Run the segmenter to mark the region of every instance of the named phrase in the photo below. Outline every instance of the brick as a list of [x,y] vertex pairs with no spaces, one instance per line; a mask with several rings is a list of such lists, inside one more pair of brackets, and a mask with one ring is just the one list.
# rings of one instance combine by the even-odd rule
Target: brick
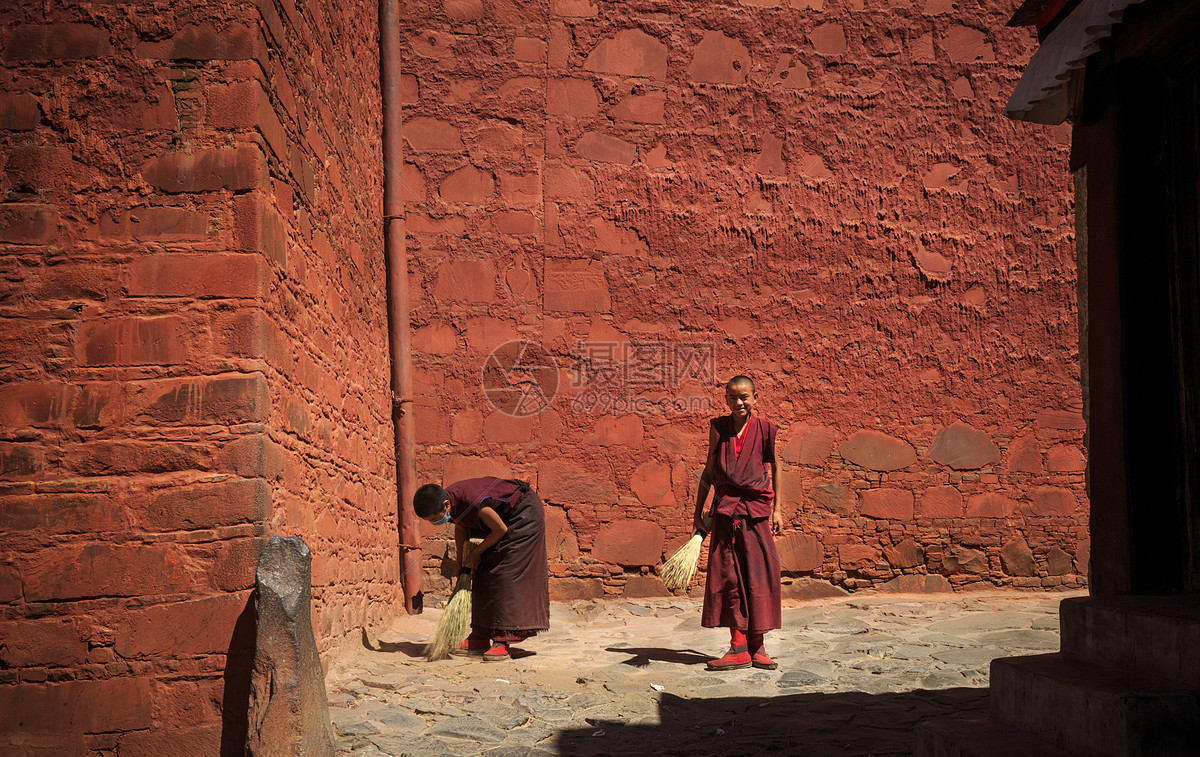
[[26,203],[1,203],[0,208],[0,242],[5,243],[27,245],[41,245],[51,243],[58,235],[61,224],[58,210],[55,206]]
[[776,538],[776,545],[782,572],[787,573],[797,573],[810,572],[817,569],[823,564],[825,556],[823,546],[818,538],[814,535],[798,532],[792,532]]
[[884,547],[883,554],[889,565],[897,569],[911,568],[924,563],[925,549],[913,539],[906,539],[898,544],[891,546]]
[[1035,516],[1070,516],[1074,514],[1078,504],[1075,494],[1067,489],[1050,486],[1038,486],[1029,491],[1029,503],[1021,508],[1026,515]]
[[961,493],[953,486],[938,486],[926,490],[916,508],[916,516],[922,518],[959,518],[963,516],[964,510],[964,500]]
[[413,152],[456,152],[464,150],[464,146],[458,129],[448,122],[428,117],[416,117],[405,121],[401,130],[405,141]]
[[87,660],[88,644],[81,636],[75,619],[66,617],[43,619],[24,619],[0,623],[0,663],[6,668],[17,668],[39,666],[78,666]]
[[146,162],[141,171],[143,177],[151,186],[168,193],[210,192],[221,190],[241,191],[268,186],[266,161],[258,147],[251,145],[205,149],[190,153],[177,150],[168,151]]
[[439,194],[444,202],[455,203],[480,204],[486,202],[495,191],[495,180],[491,173],[468,165],[450,174],[439,186]]
[[29,426],[56,425],[66,422],[69,416],[72,402],[77,392],[76,388],[68,384],[57,382],[28,382],[24,383],[11,383],[0,385],[0,427],[11,429]]
[[210,238],[209,227],[214,225],[218,218],[211,214],[174,207],[152,206],[107,214],[101,218],[100,231],[102,236],[121,239],[132,239],[140,241],[201,241]]
[[169,657],[224,653],[228,652],[235,624],[244,612],[253,614],[249,592],[240,592],[175,603],[157,605],[127,612],[118,630],[115,650],[124,659],[140,659],[150,657]]
[[997,493],[982,493],[970,497],[967,503],[965,517],[977,517],[1000,518],[1010,517],[1016,509],[1016,502],[1009,498]]
[[1036,575],[1036,565],[1032,551],[1024,539],[1019,537],[1010,540],[1003,545],[1000,552],[1001,563],[1004,570],[1008,575],[1028,577]]
[[158,41],[142,41],[137,45],[136,53],[139,58],[158,60],[253,60],[265,55],[263,41],[256,28],[236,23],[228,24],[220,28],[208,22],[185,26],[169,39]]
[[0,130],[21,131],[33,130],[40,124],[42,117],[37,97],[29,93],[7,92],[0,92]]
[[666,78],[667,70],[667,46],[647,33],[636,29],[627,29],[616,33],[613,37],[601,41],[588,55],[584,63],[584,69],[593,72],[623,76],[646,77],[662,80]]
[[94,495],[78,494],[0,495],[0,529],[15,532],[27,532],[40,531],[57,534],[74,533],[99,533],[116,531],[125,527],[124,508],[108,494]]
[[594,85],[589,81],[573,78],[551,78],[547,86],[547,112],[552,115],[563,115],[584,118],[592,117],[600,113],[600,101]]
[[105,30],[86,24],[60,22],[47,25],[18,25],[11,30],[4,54],[6,60],[32,60],[37,61],[89,59],[112,55],[112,46],[109,33]]
[[187,355],[184,319],[177,316],[147,318],[131,316],[84,322],[79,328],[77,344],[77,361],[82,366],[133,365],[170,365],[185,362]]
[[957,470],[972,470],[982,468],[999,461],[999,449],[985,433],[964,424],[956,422],[937,434],[928,454],[933,461]]
[[169,423],[209,423],[232,424],[267,420],[270,412],[267,382],[262,374],[225,374],[227,375],[179,379],[165,379],[138,383],[136,387],[138,406],[142,409],[136,414],[140,419]]
[[842,457],[864,468],[879,471],[891,471],[904,469],[917,461],[915,450],[906,442],[874,430],[858,430],[841,446],[839,451]]
[[101,680],[79,680],[62,683],[21,684],[0,686],[0,733],[24,732],[29,733],[98,733],[150,728],[152,724],[149,678],[124,678]]
[[147,494],[140,508],[140,522],[147,531],[156,532],[207,529],[244,523],[257,523],[269,518],[271,511],[271,490],[263,479],[233,479],[154,490]]
[[884,519],[899,520],[912,520],[914,513],[914,500],[912,490],[891,488],[867,489],[861,493],[861,513],[865,516]]
[[288,239],[287,232],[282,218],[272,202],[262,195],[256,192],[240,196],[235,200],[234,223],[234,237],[235,249],[245,252],[259,252],[265,255],[281,269],[287,269]]
[[582,158],[593,161],[626,165],[632,165],[637,156],[637,150],[634,145],[621,139],[602,132],[590,131],[584,133],[576,145],[576,151]]
[[127,293],[132,296],[188,297],[193,298],[220,297],[261,298],[268,292],[270,271],[262,256],[251,254],[196,253],[147,253],[134,258],[128,265]]
[[655,565],[661,561],[665,531],[657,524],[648,520],[623,519],[601,525],[595,539],[591,553],[593,557],[606,563],[627,566]]
[[862,544],[845,544],[837,546],[838,563],[843,570],[858,571],[872,567],[881,559],[880,551],[873,546]]
[[617,490],[609,475],[599,475],[574,462],[563,459],[541,461],[538,467],[538,490],[544,500],[568,507],[581,504],[617,504]]
[[482,261],[474,260],[458,260],[444,263],[438,268],[437,280],[435,288],[435,295],[439,301],[463,301],[481,303],[491,302],[495,299],[496,279],[496,272],[493,267]]
[[[207,677],[197,680],[170,678],[160,678],[153,681],[151,692],[157,726],[154,731],[181,729],[198,725],[219,727],[222,718],[224,681],[220,676],[211,674]],[[123,741],[121,747],[123,753],[130,747],[129,741]],[[230,669],[226,674],[232,678],[238,673]],[[168,750],[157,755],[169,754]],[[231,661],[230,667],[237,665]]]
[[688,70],[690,78],[695,82],[720,84],[743,84],[750,67],[750,57],[747,48],[736,40],[716,31],[706,31],[700,43],[695,47],[692,61]]
[[104,544],[90,544],[46,548],[29,558],[23,572],[26,600],[35,602],[69,600],[102,597],[131,597],[186,592],[192,587],[192,577],[184,556],[176,545],[166,544],[147,546]]
[[672,489],[670,466],[653,460],[642,462],[633,472],[630,479],[630,486],[634,493],[642,504],[652,507],[674,507],[676,502]]
[[547,312],[567,312],[582,313],[607,312],[611,310],[611,303],[605,271],[601,264],[588,261],[549,261],[545,263],[543,305]]

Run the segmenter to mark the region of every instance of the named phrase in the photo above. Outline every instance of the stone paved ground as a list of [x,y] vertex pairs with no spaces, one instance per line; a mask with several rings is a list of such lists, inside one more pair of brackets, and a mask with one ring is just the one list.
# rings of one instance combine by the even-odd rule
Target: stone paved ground
[[911,755],[915,723],[931,716],[986,708],[988,665],[994,657],[1051,652],[1058,649],[1058,603],[1069,594],[972,593],[947,595],[860,595],[843,599],[784,603],[784,629],[768,636],[768,651],[779,663],[779,670],[704,671],[704,661],[725,651],[728,633],[699,626],[699,601],[687,598],[576,602],[552,605],[552,630],[522,645],[513,660],[496,664],[465,657],[429,663],[420,654],[437,620],[441,610],[398,619],[391,629],[330,661],[326,687],[342,754],[429,757],[444,755],[685,755],[762,754]]

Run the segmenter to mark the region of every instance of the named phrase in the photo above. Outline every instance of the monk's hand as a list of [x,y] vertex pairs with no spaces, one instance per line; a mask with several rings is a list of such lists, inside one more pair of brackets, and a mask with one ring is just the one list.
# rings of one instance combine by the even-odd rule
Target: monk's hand
[[481,555],[480,552],[482,551],[476,548],[469,553],[466,558],[466,567],[473,573],[475,573],[479,565]]
[[708,530],[705,526],[703,513],[701,512],[694,515],[693,528],[693,533],[707,533]]
[[774,535],[781,535],[784,525],[782,517],[778,509],[772,510],[771,519],[771,530]]

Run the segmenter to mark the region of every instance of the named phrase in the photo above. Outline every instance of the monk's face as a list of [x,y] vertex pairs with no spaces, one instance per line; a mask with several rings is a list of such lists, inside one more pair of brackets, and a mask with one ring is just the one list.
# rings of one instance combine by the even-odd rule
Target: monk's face
[[730,410],[731,415],[736,419],[743,419],[749,417],[753,409],[756,399],[756,393],[750,384],[738,383],[726,387],[726,402]]

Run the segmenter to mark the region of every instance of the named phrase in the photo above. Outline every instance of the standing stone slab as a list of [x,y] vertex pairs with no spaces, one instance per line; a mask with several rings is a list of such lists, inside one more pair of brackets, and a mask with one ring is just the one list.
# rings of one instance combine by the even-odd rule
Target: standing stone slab
[[334,754],[334,740],[328,708],[322,668],[311,623],[311,553],[301,538],[273,536],[262,550],[257,570],[256,597],[257,644],[252,673],[247,754],[257,757],[314,757]]

